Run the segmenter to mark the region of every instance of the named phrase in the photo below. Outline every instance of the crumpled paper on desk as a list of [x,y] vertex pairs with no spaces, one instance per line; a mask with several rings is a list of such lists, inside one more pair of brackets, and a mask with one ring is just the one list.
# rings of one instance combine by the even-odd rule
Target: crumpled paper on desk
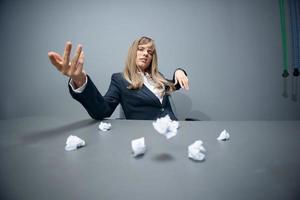
[[228,132],[224,129],[220,134],[218,138],[217,139],[217,140],[222,141],[224,141],[229,140],[230,136]]
[[131,141],[132,150],[133,152],[133,156],[136,157],[140,155],[143,155],[145,153],[146,149],[145,141],[144,137],[142,137]]
[[65,149],[67,151],[69,151],[77,149],[77,148],[85,146],[85,141],[76,136],[70,135],[67,139]]
[[205,158],[205,154],[203,153],[207,151],[206,150],[203,146],[203,142],[200,140],[196,140],[194,143],[188,146],[188,157],[194,160],[199,161],[203,161]]
[[157,131],[161,134],[165,136],[166,136],[167,139],[169,139],[175,136],[176,136],[179,125],[178,121],[172,121],[169,116],[169,115],[164,116],[166,117],[158,118],[154,123],[153,121],[153,125],[156,131]]
[[106,131],[110,130],[111,126],[111,124],[110,123],[100,122],[99,127],[100,130],[105,132]]

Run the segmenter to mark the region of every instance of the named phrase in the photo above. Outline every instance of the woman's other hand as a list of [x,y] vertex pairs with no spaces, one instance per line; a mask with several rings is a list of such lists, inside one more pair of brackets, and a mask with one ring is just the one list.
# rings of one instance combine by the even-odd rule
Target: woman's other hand
[[189,82],[187,77],[184,72],[180,69],[178,69],[177,71],[176,69],[175,76],[175,86],[178,82],[180,84],[181,88],[186,89],[184,90],[189,90]]

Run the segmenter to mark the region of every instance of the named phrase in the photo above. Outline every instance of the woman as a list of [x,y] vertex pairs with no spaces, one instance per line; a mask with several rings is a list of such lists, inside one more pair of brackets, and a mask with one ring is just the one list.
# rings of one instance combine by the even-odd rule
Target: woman
[[123,73],[116,73],[112,75],[110,85],[106,94],[102,96],[97,89],[88,75],[83,71],[84,55],[81,45],[78,45],[74,58],[70,61],[70,54],[72,46],[70,42],[67,42],[65,48],[63,56],[55,52],[49,52],[48,55],[51,62],[59,71],[70,78],[69,85],[69,90],[73,98],[80,102],[84,107],[92,118],[99,120],[111,116],[118,104],[121,103],[126,119],[154,120],[168,114],[172,120],[177,120],[172,110],[168,97],[172,91],[180,88],[189,89],[188,80],[185,71],[179,68],[174,73],[172,81],[166,79],[159,73],[157,65],[157,55],[154,42],[151,38],[145,37],[141,37],[133,42],[129,50],[125,68]]

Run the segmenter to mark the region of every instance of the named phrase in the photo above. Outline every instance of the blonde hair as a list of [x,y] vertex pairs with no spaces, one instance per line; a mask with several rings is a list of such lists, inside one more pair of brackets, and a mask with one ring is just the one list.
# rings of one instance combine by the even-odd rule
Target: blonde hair
[[152,60],[150,64],[146,70],[148,72],[154,83],[155,88],[162,90],[164,94],[165,92],[169,93],[175,90],[175,87],[173,83],[167,80],[162,76],[158,70],[158,63],[157,54],[154,42],[154,40],[148,37],[142,36],[144,37],[139,38],[134,41],[129,49],[127,58],[124,71],[124,77],[129,83],[128,89],[138,89],[142,88],[143,84],[143,78],[141,74],[140,75],[141,70],[136,66],[136,60],[138,45],[140,45],[147,44],[151,42],[153,51]]

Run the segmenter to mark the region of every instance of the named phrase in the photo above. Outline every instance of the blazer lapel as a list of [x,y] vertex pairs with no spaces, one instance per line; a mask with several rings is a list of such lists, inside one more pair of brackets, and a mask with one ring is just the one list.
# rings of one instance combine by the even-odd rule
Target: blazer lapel
[[168,93],[167,95],[166,93],[163,97],[162,103],[163,107],[165,107],[167,100],[169,97]]
[[159,100],[151,90],[149,89],[144,85],[143,85],[141,89],[141,92],[145,94],[147,96],[156,104],[162,105],[161,104]]

